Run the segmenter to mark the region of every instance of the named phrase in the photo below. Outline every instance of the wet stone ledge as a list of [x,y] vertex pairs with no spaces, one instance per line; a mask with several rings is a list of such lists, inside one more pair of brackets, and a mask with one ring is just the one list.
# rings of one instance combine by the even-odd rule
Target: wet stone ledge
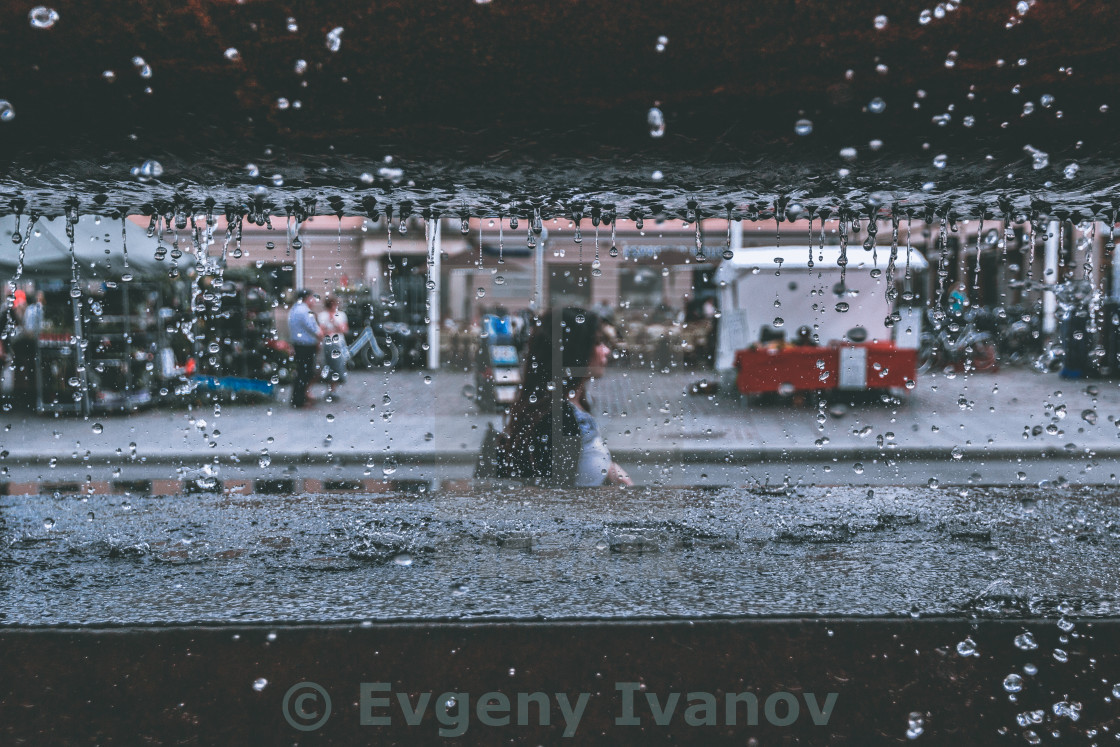
[[1086,618],[1112,618],[1120,608],[1120,583],[1110,568],[1120,544],[1120,496],[1108,488],[927,488],[650,489],[555,492],[496,485],[483,490],[447,489],[430,492],[142,495],[86,494],[15,495],[2,498],[0,552],[7,582],[0,594],[0,624],[14,626],[196,624],[394,621],[619,619],[808,616],[944,617],[1012,619],[1073,614]]

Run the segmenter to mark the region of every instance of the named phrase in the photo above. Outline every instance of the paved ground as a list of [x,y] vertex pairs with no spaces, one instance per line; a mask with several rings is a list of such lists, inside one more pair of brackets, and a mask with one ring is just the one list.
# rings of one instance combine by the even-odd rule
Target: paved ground
[[[615,369],[593,387],[596,413],[610,449],[622,463],[756,462],[862,458],[880,456],[932,459],[1024,459],[1046,454],[1068,457],[1090,454],[1102,459],[1120,456],[1120,386],[1111,381],[1071,381],[1021,368],[973,375],[927,375],[899,399],[851,401],[835,396],[821,408],[815,401],[747,401],[733,394],[698,396],[687,393],[690,385],[704,374],[684,372],[661,373]],[[292,411],[283,399],[268,403],[155,409],[135,414],[99,417],[88,420],[13,413],[1,420],[0,447],[7,451],[7,465],[175,463],[238,462],[243,464],[328,463],[381,465],[385,462],[463,464],[471,462],[489,421],[500,424],[500,416],[481,412],[462,392],[472,382],[466,373],[400,371],[388,374],[357,372],[344,387],[340,402],[321,402],[310,410]]]

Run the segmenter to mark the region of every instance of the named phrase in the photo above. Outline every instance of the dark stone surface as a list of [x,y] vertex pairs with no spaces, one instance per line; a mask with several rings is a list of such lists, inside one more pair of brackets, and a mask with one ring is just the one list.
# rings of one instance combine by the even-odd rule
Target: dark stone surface
[[[1065,633],[1052,621],[794,619],[597,623],[443,624],[51,630],[0,631],[0,731],[6,744],[437,744],[561,744],[565,723],[554,693],[590,694],[572,744],[637,745],[662,744],[801,744],[905,744],[911,713],[922,714],[921,744],[984,745],[1022,739],[1027,730],[1016,723],[1017,714],[1039,710],[1041,723],[1028,727],[1041,735],[1057,731],[1064,740],[1111,737],[1119,711],[1111,690],[1120,666],[1120,626],[1114,621],[1078,623]],[[528,725],[486,726],[479,721],[474,705],[487,692],[504,692],[515,705],[518,693],[546,692],[552,701],[550,726],[540,726],[533,706]],[[422,722],[410,727],[392,694],[392,707],[377,711],[393,719],[389,726],[360,725],[361,683],[384,682],[416,705],[423,692],[432,696]],[[316,731],[297,732],[283,716],[285,693],[303,681],[317,683],[331,699],[330,717]],[[466,733],[456,740],[441,735],[435,708],[448,700],[446,692],[471,705]],[[684,721],[689,692],[710,692],[717,702],[717,726],[692,726]],[[751,692],[759,699],[759,725],[748,725],[745,705],[735,726],[725,726],[725,694]],[[798,718],[786,727],[767,723],[764,702],[780,691],[800,701]],[[654,725],[646,694],[665,704],[673,691],[681,694],[675,714],[667,726]],[[624,704],[616,683],[640,683],[634,702],[639,725],[618,725]],[[805,700],[810,692],[820,704],[837,693],[827,724],[815,725]],[[1022,676],[1023,690],[1011,697],[1002,684],[1012,672]],[[1021,651],[1014,638],[1029,630],[1039,648]],[[1077,720],[1054,713],[1060,703],[1078,703]],[[971,641],[976,654],[962,657],[957,645]],[[323,708],[314,700],[302,704],[307,712]],[[1053,658],[1057,647],[1066,653],[1065,663]],[[253,685],[260,677],[267,681],[259,692]]]
[[[917,18],[927,3],[907,0],[879,10],[857,0],[756,4],[655,0],[625,7],[603,0],[550,3],[473,3],[468,0],[284,3],[271,0],[111,1],[93,4],[59,0],[59,22],[46,31],[30,28],[26,3],[0,3],[0,96],[11,102],[17,116],[0,124],[0,211],[21,198],[38,210],[58,213],[69,199],[86,211],[144,211],[173,205],[247,212],[256,200],[278,212],[314,199],[318,212],[366,212],[365,199],[446,213],[569,213],[573,205],[682,216],[692,200],[703,213],[745,216],[781,197],[816,207],[896,202],[918,211],[949,206],[961,215],[997,210],[1000,197],[1019,210],[1063,208],[1101,216],[1112,210],[1117,174],[1111,148],[1120,68],[1112,37],[1092,30],[1118,28],[1120,5],[1074,1],[1036,3],[1020,18],[1013,3],[966,3],[923,26]],[[657,101],[665,112],[668,132],[659,140],[649,137],[645,112]],[[156,182],[139,183],[128,171],[148,159],[160,160],[165,172]],[[1048,153],[1050,165],[1035,171],[1026,144]],[[344,28],[338,53],[327,50],[326,34],[337,25]],[[794,122],[804,115],[815,123],[808,137],[794,135]],[[138,54],[151,66],[151,78],[141,78],[130,60]],[[881,115],[865,111],[876,95],[888,103]],[[402,174],[378,174],[388,154]],[[886,28],[876,31],[872,20],[880,11],[890,17]],[[839,149],[857,147],[856,161],[842,160]],[[1061,170],[1074,161],[1081,169],[1067,181]],[[664,53],[654,50],[659,34],[670,38]],[[931,163],[938,153],[949,159],[942,171]],[[951,122],[941,127],[931,119],[946,112]],[[294,73],[296,59],[307,60],[304,75]],[[231,46],[240,53],[233,62],[222,55]]]

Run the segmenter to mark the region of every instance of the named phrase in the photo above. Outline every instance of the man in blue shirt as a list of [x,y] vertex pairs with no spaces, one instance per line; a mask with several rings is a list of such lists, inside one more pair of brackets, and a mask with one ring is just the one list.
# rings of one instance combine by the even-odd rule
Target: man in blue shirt
[[294,351],[295,374],[292,387],[291,406],[296,409],[308,405],[308,389],[314,376],[318,346],[323,336],[311,307],[314,302],[313,294],[308,289],[301,289],[297,293],[295,302],[289,312],[288,320],[290,336]]

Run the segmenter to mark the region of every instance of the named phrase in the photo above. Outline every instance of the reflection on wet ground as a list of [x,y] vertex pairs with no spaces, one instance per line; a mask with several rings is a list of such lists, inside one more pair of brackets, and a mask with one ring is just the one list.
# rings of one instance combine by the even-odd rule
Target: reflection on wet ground
[[13,496],[4,499],[0,524],[0,611],[4,625],[480,619],[632,618],[813,615],[944,616],[1109,616],[1120,610],[1120,583],[1111,569],[1120,541],[1120,502],[1115,492],[1102,489],[951,489],[846,488],[588,491],[576,494],[494,485],[486,489],[409,494],[123,496]]

